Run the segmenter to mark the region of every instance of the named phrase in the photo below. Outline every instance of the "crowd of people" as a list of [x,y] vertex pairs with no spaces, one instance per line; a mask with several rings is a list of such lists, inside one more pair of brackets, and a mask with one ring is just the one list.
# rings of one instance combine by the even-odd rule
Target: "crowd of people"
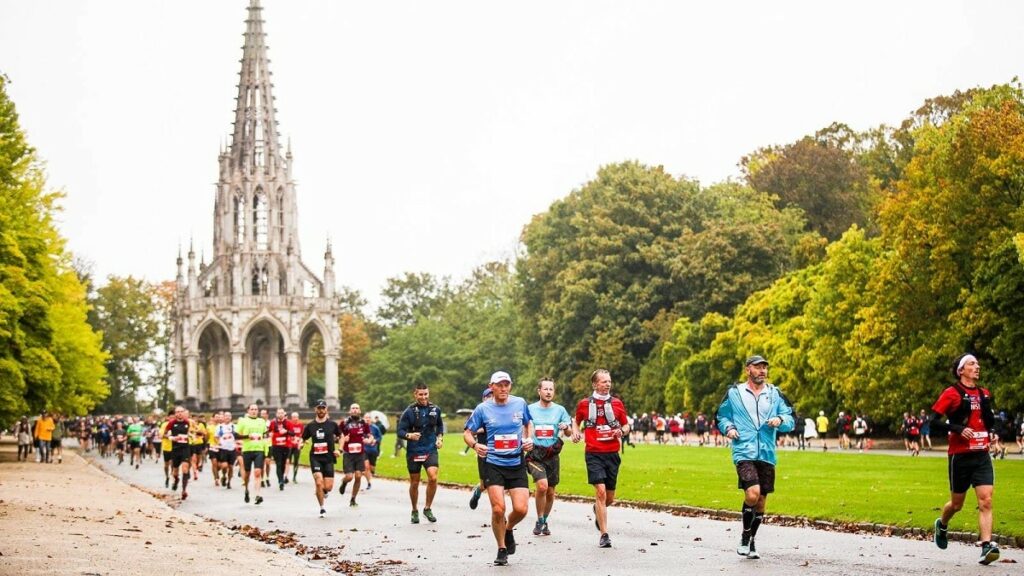
[[[548,377],[537,382],[535,403],[511,394],[512,377],[504,371],[495,372],[465,424],[462,437],[467,450],[476,454],[479,481],[468,503],[475,510],[485,494],[490,505],[492,531],[498,551],[494,563],[505,566],[516,552],[515,528],[527,517],[532,478],[536,513],[532,534],[540,537],[552,535],[551,518],[560,476],[560,454],[565,441],[583,442],[588,482],[594,489],[594,523],[600,548],[611,548],[609,509],[615,500],[621,452],[628,443],[686,444],[691,433],[696,445],[729,446],[743,498],[740,515],[742,526],[737,553],[752,560],[761,557],[756,544],[768,497],[775,489],[776,448],[794,442],[802,449],[819,437],[824,451],[831,428],[841,450],[870,448],[871,420],[864,415],[841,412],[833,422],[821,410],[816,419],[799,417],[785,396],[767,381],[768,360],[754,355],[745,362],[746,381],[730,385],[715,415],[666,416],[655,413],[629,416],[621,399],[612,394],[611,373],[600,368],[591,374],[592,393],[577,402],[571,411],[554,401],[557,385]],[[35,448],[37,462],[61,462],[61,439],[75,436],[84,452],[94,451],[138,469],[147,460],[164,465],[165,486],[187,500],[189,481],[198,481],[205,465],[209,465],[213,486],[231,491],[233,479],[240,479],[245,504],[264,502],[262,489],[298,483],[299,454],[308,443],[310,472],[320,517],[327,515],[326,501],[334,489],[335,466],[341,458],[341,495],[349,493],[349,506],[355,508],[361,488],[370,489],[387,423],[362,412],[360,404],[351,404],[344,420],[331,420],[325,400],[315,405],[313,420],[304,423],[297,414],[278,409],[274,417],[254,403],[236,420],[228,411],[193,416],[181,405],[165,418],[121,416],[68,419],[45,413],[31,422],[26,417],[16,424],[20,460],[27,460]],[[905,413],[900,428],[908,451],[917,456],[924,441],[931,449],[930,430],[948,437],[950,496],[934,526],[934,543],[946,549],[948,521],[962,508],[966,492],[973,487],[977,494],[983,565],[999,558],[999,549],[992,541],[992,458],[1005,456],[1004,437],[1015,437],[1019,451],[1024,454],[1024,422],[994,411],[990,392],[978,386],[978,359],[968,354],[957,360],[954,384],[943,391],[930,412]],[[442,409],[430,401],[430,389],[421,383],[412,390],[413,401],[397,419],[395,458],[404,448],[412,524],[439,521],[433,508],[446,429]],[[424,473],[427,481],[422,509],[419,492]]]

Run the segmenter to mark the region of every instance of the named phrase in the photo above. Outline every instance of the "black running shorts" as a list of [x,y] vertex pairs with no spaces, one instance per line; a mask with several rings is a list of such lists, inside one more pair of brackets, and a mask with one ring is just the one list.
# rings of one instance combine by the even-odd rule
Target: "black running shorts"
[[343,453],[343,474],[350,474],[364,471],[365,467],[366,455],[362,453]]
[[192,453],[190,445],[185,444],[180,445],[173,445],[171,452],[171,457],[172,467],[177,468],[183,463],[187,463],[190,462]]
[[312,474],[321,474],[325,478],[334,478],[334,474],[335,458],[330,455],[325,456],[310,456],[310,466]]
[[244,470],[249,473],[255,465],[256,470],[262,471],[264,464],[266,455],[262,449],[255,451],[242,452]]
[[951,493],[959,494],[966,493],[970,487],[989,486],[994,485],[994,473],[991,457],[987,450],[948,455],[948,474]]
[[438,453],[434,451],[427,454],[412,454],[407,452],[407,469],[410,474],[419,474],[423,468],[439,467]]
[[747,460],[738,462],[736,466],[738,478],[738,488],[745,490],[755,485],[759,485],[761,495],[766,495],[774,492],[775,472],[775,466],[769,463],[761,461],[751,461]]
[[549,487],[554,487],[558,485],[560,479],[559,475],[560,469],[560,460],[558,455],[554,455],[544,460],[537,461],[527,458],[527,468],[535,483],[546,479]]
[[588,483],[592,485],[604,484],[606,489],[612,491],[616,489],[618,472],[621,460],[618,452],[586,452],[585,457],[588,479]]
[[217,461],[221,463],[225,463],[231,465],[233,465],[237,459],[237,452],[233,449],[227,450],[222,448],[217,454]]
[[529,485],[527,471],[525,463],[509,467],[497,465],[489,462],[484,462],[484,475],[483,479],[485,487],[496,486],[501,486],[505,489],[523,488],[528,489]]

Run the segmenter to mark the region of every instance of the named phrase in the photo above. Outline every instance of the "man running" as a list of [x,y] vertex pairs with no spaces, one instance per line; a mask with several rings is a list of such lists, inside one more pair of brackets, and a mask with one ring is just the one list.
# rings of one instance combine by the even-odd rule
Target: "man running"
[[372,486],[373,473],[375,473],[377,461],[380,451],[380,447],[383,437],[383,430],[373,422],[369,414],[365,414],[363,419],[369,428],[370,436],[364,440],[364,449],[366,456],[366,462],[363,475],[366,482],[366,489],[370,490]]
[[[491,528],[498,547],[497,558],[493,561],[497,565],[508,565],[508,556],[515,553],[516,547],[513,529],[528,513],[529,486],[523,455],[533,449],[531,415],[525,400],[509,394],[513,382],[506,372],[499,371],[492,374],[489,385],[493,393],[493,402],[480,402],[466,422],[463,434],[464,442],[473,448],[478,456],[484,457],[484,481],[492,508]],[[505,490],[509,491],[513,509],[506,519]],[[482,427],[486,429],[487,437],[486,443],[478,442],[476,438],[477,430]]]
[[297,475],[299,467],[301,440],[305,425],[301,420],[298,412],[292,412],[288,424],[292,434],[289,445],[290,449],[289,456],[292,476],[291,483],[297,483]]
[[242,457],[242,478],[244,489],[244,499],[246,503],[250,502],[249,481],[250,473],[255,472],[255,504],[259,505],[264,501],[260,494],[265,456],[265,444],[263,439],[267,432],[268,425],[266,420],[258,417],[259,411],[258,405],[254,403],[248,406],[247,414],[238,419],[235,429],[238,436],[242,441],[241,451]]
[[573,438],[580,438],[580,427],[584,426],[585,453],[588,481],[595,489],[595,525],[600,533],[599,547],[604,548],[612,547],[608,532],[607,509],[614,501],[620,462],[619,450],[622,436],[629,433],[626,408],[621,400],[611,396],[612,380],[608,370],[598,369],[591,374],[593,394],[578,403],[573,424]]
[[116,455],[118,459],[118,465],[123,464],[125,450],[125,446],[127,435],[120,422],[115,425],[115,429],[113,435],[115,450]]
[[[564,442],[560,435],[572,436],[572,420],[565,408],[553,401],[555,393],[555,383],[549,378],[544,378],[538,383],[537,392],[540,399],[527,407],[533,423],[533,448],[528,454],[526,460],[527,468],[535,483],[535,502],[537,518],[533,531],[533,535],[551,535],[548,519],[552,509],[560,476],[560,464],[559,455]],[[573,438],[578,443],[579,437]]]
[[[478,455],[474,449],[473,451],[477,456],[477,465],[479,482],[473,489],[469,503],[470,508],[474,510],[478,507],[480,497],[486,489],[484,484],[485,474],[485,457]],[[486,429],[482,426],[476,430],[476,438],[477,442],[486,444],[487,438]],[[489,385],[482,393],[481,402],[487,402],[493,400],[493,392]],[[467,449],[472,450],[473,447],[467,446]]]
[[744,491],[741,541],[736,553],[751,559],[760,558],[755,546],[755,537],[764,517],[767,495],[774,491],[776,456],[775,452],[777,432],[787,433],[794,428],[794,423],[791,406],[779,390],[767,381],[769,363],[762,356],[756,355],[745,360],[747,380],[730,386],[718,409],[717,420],[721,432],[732,440],[732,458],[738,474],[738,487]]
[[958,359],[954,369],[955,383],[943,391],[932,407],[933,413],[931,427],[937,431],[948,433],[948,476],[950,484],[950,500],[943,506],[941,517],[935,520],[934,542],[941,549],[946,549],[948,544],[947,528],[953,516],[962,509],[968,488],[974,487],[979,515],[978,521],[982,547],[979,564],[987,565],[998,559],[1001,554],[997,544],[991,541],[993,520],[992,505],[994,478],[992,459],[989,453],[990,437],[994,425],[993,398],[989,390],[979,387],[980,367],[977,357],[966,353]]
[[424,516],[431,522],[437,522],[431,508],[437,488],[439,462],[438,451],[443,445],[443,435],[444,431],[441,408],[429,402],[429,389],[427,385],[420,383],[415,386],[414,393],[415,402],[406,408],[400,417],[396,434],[398,438],[407,442],[406,451],[407,468],[410,479],[409,494],[412,506],[411,520],[413,524],[419,524],[418,499],[421,471],[425,468],[428,475]]
[[166,428],[165,437],[171,441],[171,472],[173,476],[173,482],[172,491],[176,491],[179,486],[179,477],[182,484],[181,500],[188,499],[187,488],[190,476],[189,469],[191,457],[190,432],[191,427],[187,412],[182,406],[176,406],[174,410],[174,416],[170,419]]
[[130,465],[134,465],[138,470],[141,459],[141,446],[143,429],[143,425],[140,419],[130,418],[126,431],[128,446],[130,453]]
[[288,481],[286,468],[288,459],[291,451],[290,440],[293,433],[286,418],[287,414],[286,409],[280,408],[276,411],[276,417],[270,424],[270,433],[271,455],[275,464],[276,475],[279,487],[279,490],[284,490],[285,483]]
[[[319,512],[321,519],[326,515],[325,500],[333,488],[334,466],[339,453],[336,447],[336,442],[341,438],[341,431],[337,423],[328,418],[327,403],[321,399],[315,406],[315,419],[306,424],[301,435],[301,441],[311,441],[309,456],[310,467],[315,483],[315,493],[320,508]],[[299,447],[301,451],[301,442]]]
[[220,486],[231,489],[233,466],[237,457],[237,448],[236,431],[229,412],[225,411],[221,417],[221,421],[215,429],[214,438],[218,447],[218,459],[217,466],[220,476]]
[[343,467],[344,477],[338,493],[345,494],[348,483],[353,482],[353,486],[350,501],[350,507],[357,506],[356,498],[360,488],[362,477],[366,467],[366,458],[364,442],[372,439],[372,434],[367,423],[363,419],[360,405],[353,402],[350,406],[349,417],[341,423],[340,427],[343,435]]

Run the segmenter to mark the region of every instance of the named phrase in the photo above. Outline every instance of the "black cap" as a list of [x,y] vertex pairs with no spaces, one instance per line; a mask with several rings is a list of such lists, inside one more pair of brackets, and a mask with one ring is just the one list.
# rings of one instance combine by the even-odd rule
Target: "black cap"
[[745,363],[745,366],[757,365],[762,364],[769,365],[768,361],[763,357],[759,355],[755,355],[748,358]]
[[321,399],[322,400],[319,400],[315,406],[317,408],[327,408],[328,406],[325,400]]

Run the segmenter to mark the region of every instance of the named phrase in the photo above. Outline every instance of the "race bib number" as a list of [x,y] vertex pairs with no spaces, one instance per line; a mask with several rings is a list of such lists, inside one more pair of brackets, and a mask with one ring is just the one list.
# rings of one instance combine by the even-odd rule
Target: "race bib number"
[[274,441],[274,445],[277,446],[286,446],[288,442],[288,438],[284,436],[275,436]]
[[535,429],[536,431],[535,433],[537,438],[544,438],[549,439],[555,437],[555,427],[552,425],[542,425],[538,424]]
[[189,441],[189,439],[188,435],[177,435],[172,437],[172,441],[178,443],[185,443]]
[[514,450],[518,448],[520,442],[518,434],[496,434],[494,437],[494,450]]
[[969,450],[987,450],[989,447],[989,433],[986,431],[975,431],[969,441]]
[[412,461],[415,462],[426,462],[429,456],[429,454],[425,454],[421,455],[416,455],[412,457]]
[[363,449],[363,443],[348,443],[347,446],[347,452],[351,454],[355,454],[362,453]]
[[596,432],[596,437],[597,441],[613,441],[616,439],[614,435],[611,427],[607,425],[598,425],[595,430]]
[[328,453],[328,442],[315,442],[312,446],[312,452],[315,454],[324,454]]

